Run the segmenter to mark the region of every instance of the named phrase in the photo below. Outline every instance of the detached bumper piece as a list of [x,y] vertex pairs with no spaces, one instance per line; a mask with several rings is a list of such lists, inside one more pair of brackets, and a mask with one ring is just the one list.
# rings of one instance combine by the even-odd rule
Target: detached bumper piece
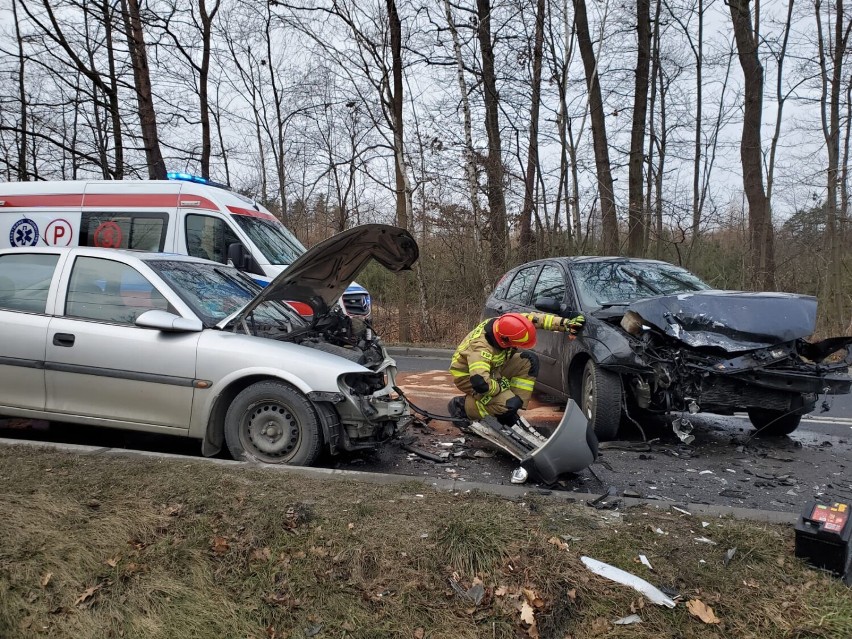
[[564,414],[557,428],[548,438],[536,431],[522,416],[513,426],[503,426],[494,418],[489,416],[480,421],[473,421],[469,428],[479,436],[491,442],[519,460],[522,466],[533,478],[548,484],[555,483],[562,474],[569,473],[576,473],[588,467],[598,458],[598,441],[586,418],[575,402],[569,400]]

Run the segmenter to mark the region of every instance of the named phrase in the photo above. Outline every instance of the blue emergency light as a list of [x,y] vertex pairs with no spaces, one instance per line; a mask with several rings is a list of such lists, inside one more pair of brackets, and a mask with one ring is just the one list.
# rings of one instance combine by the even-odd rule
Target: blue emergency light
[[183,172],[176,172],[172,171],[167,173],[167,179],[171,180],[192,182],[195,183],[208,185],[228,190],[230,190],[230,186],[226,184],[218,183],[202,177]]

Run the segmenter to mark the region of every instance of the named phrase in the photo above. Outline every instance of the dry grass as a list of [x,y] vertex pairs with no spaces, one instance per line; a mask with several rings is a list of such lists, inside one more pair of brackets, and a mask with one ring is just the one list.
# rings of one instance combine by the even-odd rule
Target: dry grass
[[[529,636],[529,627],[520,621],[522,605],[531,605],[541,638],[589,637],[674,638],[730,637],[843,639],[852,636],[852,594],[840,582],[807,568],[793,557],[791,528],[721,521],[704,528],[696,517],[634,511],[618,516],[539,497],[522,503],[473,494],[438,493],[416,483],[388,486],[307,478],[196,462],[85,457],[27,449],[2,448],[0,462],[0,637],[88,637],[386,638],[509,638]],[[682,603],[674,611],[643,604],[638,593],[590,574],[578,560],[585,553],[711,605],[722,624],[710,626],[689,615]],[[480,579],[486,593],[479,605],[458,595],[449,585],[452,577],[465,589]],[[631,613],[631,605],[644,618],[640,626],[612,626],[611,621]],[[729,567],[722,565],[726,549],[739,548]],[[656,569],[651,572],[635,560],[642,552]],[[718,546],[695,543],[695,536],[711,537]]]

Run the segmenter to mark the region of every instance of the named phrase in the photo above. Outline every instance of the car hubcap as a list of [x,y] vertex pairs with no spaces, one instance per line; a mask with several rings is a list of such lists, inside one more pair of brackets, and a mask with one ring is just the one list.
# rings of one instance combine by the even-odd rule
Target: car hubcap
[[595,406],[594,376],[592,371],[587,371],[585,375],[584,384],[584,394],[585,412],[587,417],[591,422],[594,418]]
[[265,456],[278,458],[288,456],[297,448],[299,441],[299,426],[297,421],[290,411],[283,405],[273,402],[264,402],[253,407],[247,413],[245,430],[248,436],[248,442],[255,452]]

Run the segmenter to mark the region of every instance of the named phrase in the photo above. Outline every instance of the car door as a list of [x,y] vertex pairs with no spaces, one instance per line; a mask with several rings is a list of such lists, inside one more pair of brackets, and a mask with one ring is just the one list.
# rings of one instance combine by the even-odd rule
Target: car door
[[494,311],[496,311],[495,316],[511,312],[529,312],[529,298],[538,274],[541,268],[540,263],[528,266],[522,267],[517,270],[507,288],[501,299],[495,301]]
[[[534,350],[539,356],[540,362],[540,371],[538,379],[543,384],[558,391],[562,388],[562,363],[568,338],[565,334],[544,330],[537,330],[537,344]],[[546,297],[552,298],[564,305],[567,301],[567,290],[565,274],[561,266],[554,262],[548,262],[543,265],[531,293],[529,311],[538,311],[535,307],[537,300]]]
[[200,333],[168,333],[134,325],[136,318],[147,310],[156,309],[175,312],[166,296],[174,295],[154,276],[162,290],[130,263],[115,259],[79,255],[64,268],[63,284],[54,319],[50,323],[45,357],[47,402],[48,410],[59,413],[86,416],[132,425],[158,426],[185,430],[189,428],[196,364],[196,351]]
[[27,253],[20,250],[0,255],[0,406],[41,411],[45,408],[45,378],[44,369],[45,347],[50,319],[47,309],[48,300],[55,292],[55,273],[61,261],[61,253]]

